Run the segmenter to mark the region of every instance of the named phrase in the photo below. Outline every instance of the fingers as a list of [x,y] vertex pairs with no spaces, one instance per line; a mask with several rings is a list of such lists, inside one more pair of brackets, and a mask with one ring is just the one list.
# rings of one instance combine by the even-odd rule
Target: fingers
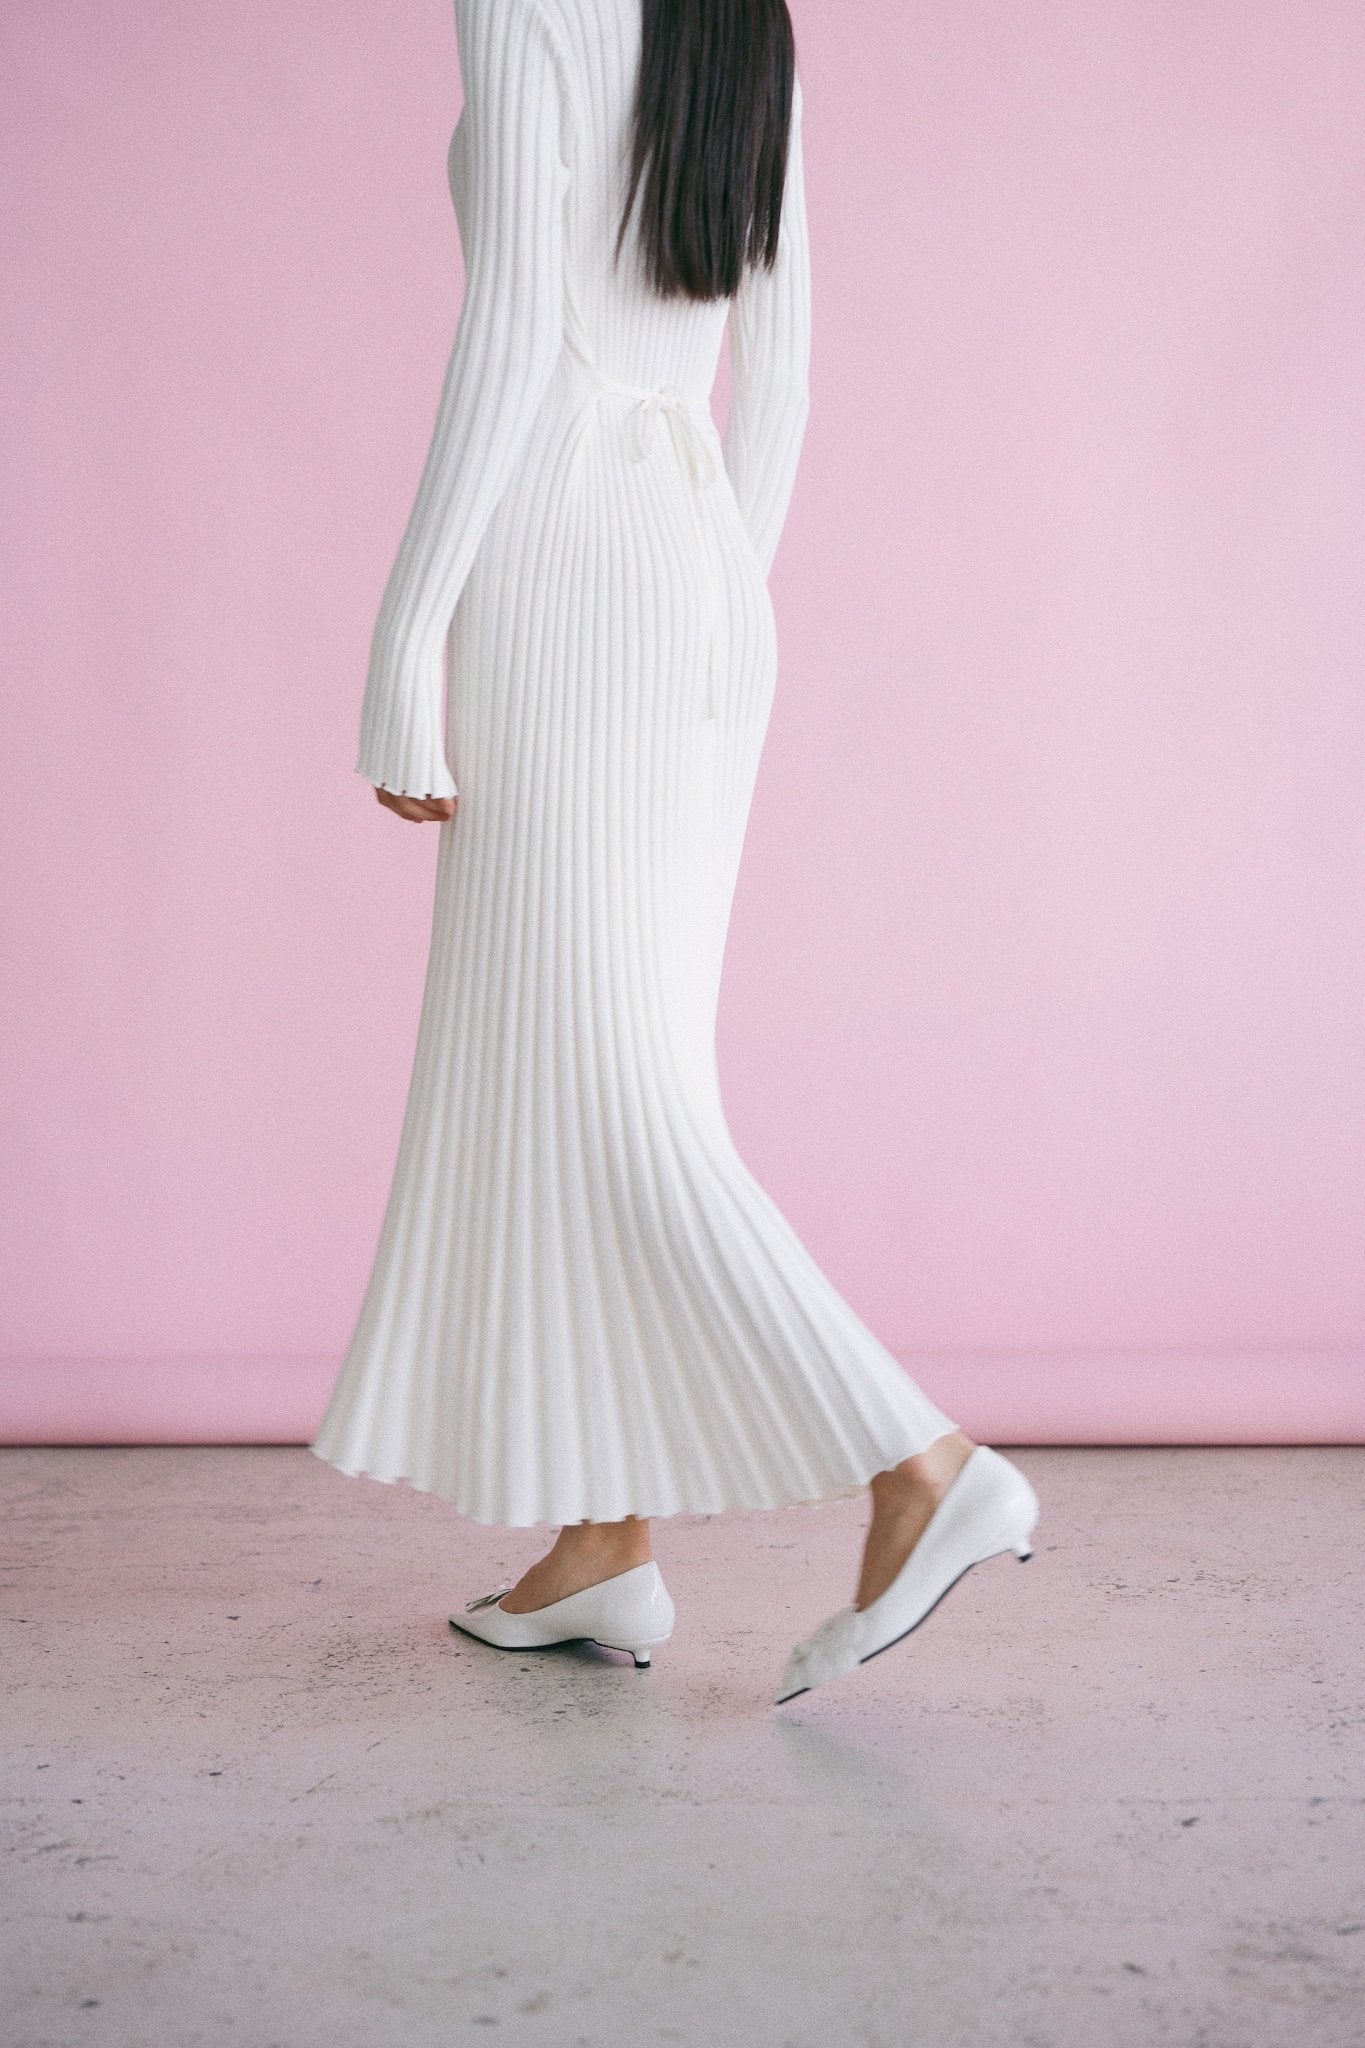
[[419,797],[391,792],[377,787],[376,794],[381,805],[392,810],[401,817],[413,822],[443,822],[453,816],[457,799],[452,797]]

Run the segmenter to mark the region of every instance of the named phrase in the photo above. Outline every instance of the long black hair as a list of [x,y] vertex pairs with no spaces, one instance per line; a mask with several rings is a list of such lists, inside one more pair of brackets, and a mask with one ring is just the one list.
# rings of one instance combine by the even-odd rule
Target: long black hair
[[640,191],[639,235],[646,277],[660,295],[705,300],[733,296],[749,263],[771,266],[775,259],[786,167],[795,67],[794,36],[786,0],[642,0],[642,48],[632,132],[629,184],[616,244],[617,256]]

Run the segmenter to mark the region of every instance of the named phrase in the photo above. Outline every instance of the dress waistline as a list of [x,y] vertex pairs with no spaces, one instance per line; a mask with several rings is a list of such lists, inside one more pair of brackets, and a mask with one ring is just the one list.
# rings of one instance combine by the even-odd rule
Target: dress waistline
[[595,382],[595,396],[610,394],[635,398],[629,417],[629,449],[633,460],[642,461],[648,456],[657,417],[666,416],[677,452],[693,485],[700,490],[709,487],[716,475],[715,424],[706,398],[689,396],[672,383],[654,387],[637,384],[610,376],[597,364],[571,332],[567,339],[568,351]]

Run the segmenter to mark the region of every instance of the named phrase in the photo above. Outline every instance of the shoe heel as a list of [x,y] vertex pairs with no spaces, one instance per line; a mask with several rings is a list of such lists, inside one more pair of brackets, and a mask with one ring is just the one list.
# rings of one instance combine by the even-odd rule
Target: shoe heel
[[651,1664],[652,1645],[635,1646],[603,1641],[599,1639],[593,1639],[599,1642],[599,1647],[616,1650],[632,1656],[636,1670],[647,1669]]
[[1027,1561],[1033,1554],[1031,1545],[1026,1538],[1015,1543],[1011,1546],[1016,1557],[1021,1561]]

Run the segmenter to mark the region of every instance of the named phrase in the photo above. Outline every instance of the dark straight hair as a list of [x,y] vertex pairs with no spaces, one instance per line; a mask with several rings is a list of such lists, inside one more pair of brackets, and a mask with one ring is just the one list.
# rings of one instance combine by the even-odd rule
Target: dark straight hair
[[747,265],[775,262],[787,156],[795,67],[794,34],[785,0],[642,0],[642,47],[632,131],[629,186],[616,242],[617,257],[639,193],[639,236],[646,277],[661,296],[705,300],[733,296]]

